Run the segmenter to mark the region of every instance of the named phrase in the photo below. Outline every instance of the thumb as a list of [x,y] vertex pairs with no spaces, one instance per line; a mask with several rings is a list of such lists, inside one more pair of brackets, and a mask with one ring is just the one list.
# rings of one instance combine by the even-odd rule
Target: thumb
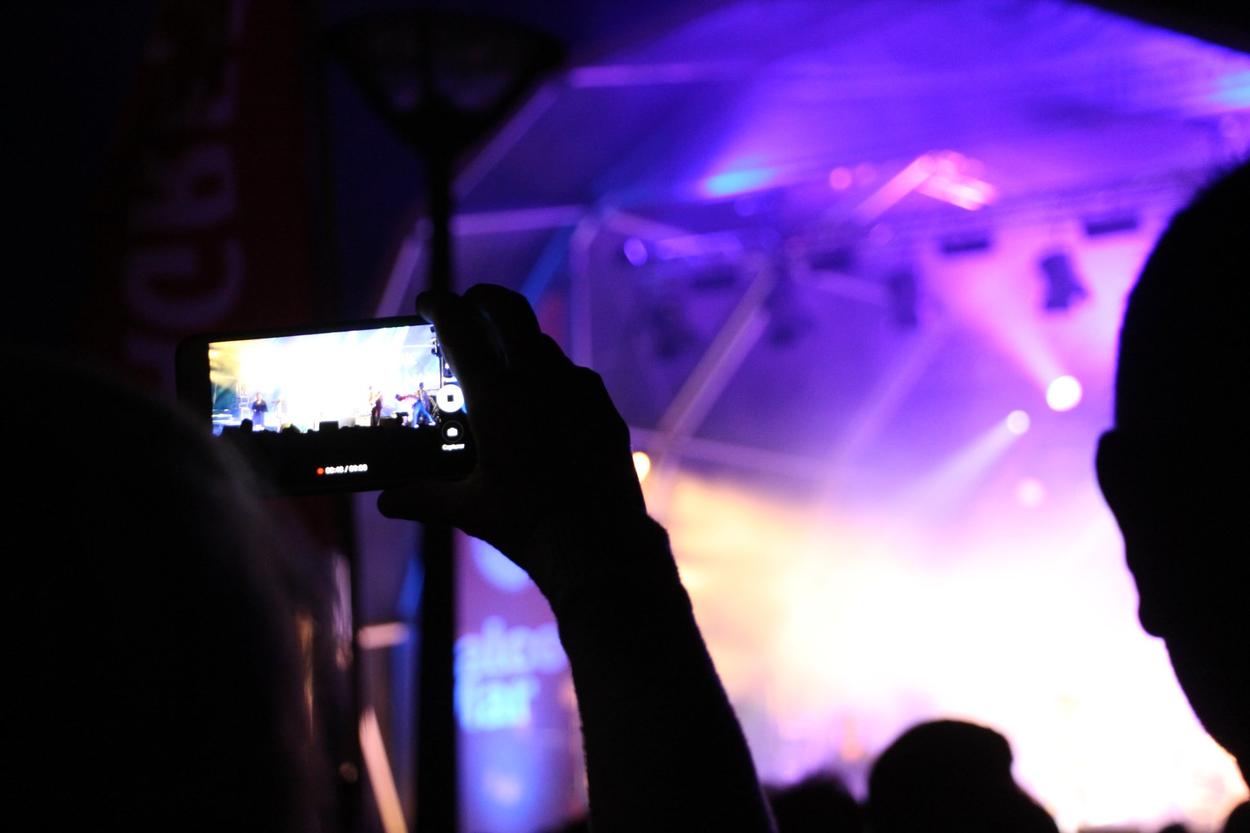
[[377,506],[382,515],[389,518],[410,520],[426,523],[444,523],[463,528],[463,516],[464,507],[472,505],[468,495],[469,485],[466,481],[452,481],[430,478],[414,480],[401,486],[383,490],[377,499]]

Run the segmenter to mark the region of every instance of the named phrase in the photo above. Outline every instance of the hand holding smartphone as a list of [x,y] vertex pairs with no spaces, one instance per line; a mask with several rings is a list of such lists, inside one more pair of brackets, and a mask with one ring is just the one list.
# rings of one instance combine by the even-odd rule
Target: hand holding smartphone
[[386,319],[336,327],[209,335],[187,340],[178,348],[179,393],[223,441],[232,443],[285,494],[384,489],[378,506],[387,516],[448,523],[492,544],[530,571],[542,588],[544,567],[528,554],[536,530],[545,524],[563,529],[586,528],[600,533],[645,520],[646,509],[632,461],[629,432],[597,373],[575,365],[540,327],[525,297],[503,287],[481,284],[461,295],[426,292],[418,301],[424,318]]
[[534,549],[535,535],[545,529],[569,540],[586,532],[591,549],[620,530],[646,521],[646,510],[631,454],[629,432],[597,372],[575,365],[541,328],[525,297],[500,286],[479,284],[459,296],[452,293],[423,293],[417,307],[435,326],[463,385],[476,443],[477,464],[466,478],[449,483],[416,475],[405,485],[388,489],[379,498],[379,510],[391,517],[448,523],[495,546],[527,570],[546,594],[552,589],[551,572],[560,570]]
[[417,474],[445,478],[465,475],[474,467],[475,449],[468,423],[463,392],[433,326],[418,316],[313,328],[210,334],[187,339],[179,347],[177,357],[178,396],[209,424],[213,434],[236,448],[280,493],[301,494],[372,490],[404,483]]

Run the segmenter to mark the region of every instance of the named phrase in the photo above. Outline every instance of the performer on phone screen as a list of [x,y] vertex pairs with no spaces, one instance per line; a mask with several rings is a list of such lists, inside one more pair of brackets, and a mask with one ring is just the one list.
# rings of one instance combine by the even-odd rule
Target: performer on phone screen
[[378,427],[381,422],[381,418],[383,398],[382,392],[371,387],[368,395],[371,408],[370,415],[370,427]]
[[424,389],[424,382],[420,382],[417,391],[410,394],[397,394],[395,399],[400,400],[414,399],[411,414],[410,424],[415,427],[422,425],[435,423],[435,418],[433,412],[433,403],[429,393]]
[[260,392],[256,392],[251,403],[252,420],[254,424],[264,427],[268,405]]

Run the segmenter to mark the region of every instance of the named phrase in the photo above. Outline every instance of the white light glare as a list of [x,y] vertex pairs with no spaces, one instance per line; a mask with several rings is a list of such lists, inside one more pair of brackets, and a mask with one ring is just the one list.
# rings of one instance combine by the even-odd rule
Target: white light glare
[[1020,437],[1029,431],[1031,424],[1031,418],[1025,411],[1016,409],[1010,412],[1006,418],[1005,422],[1007,430],[1012,434]]
[[1046,397],[1047,403],[1052,410],[1059,412],[1064,412],[1075,408],[1081,401],[1083,392],[1082,387],[1078,380],[1069,374],[1055,379],[1047,386]]
[[651,469],[651,460],[648,454],[643,451],[635,451],[632,456],[635,469],[640,483],[645,482]]

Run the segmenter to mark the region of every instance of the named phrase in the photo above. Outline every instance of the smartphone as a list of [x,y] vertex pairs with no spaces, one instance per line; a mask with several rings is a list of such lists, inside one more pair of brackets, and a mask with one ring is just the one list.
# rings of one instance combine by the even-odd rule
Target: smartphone
[[178,394],[219,441],[233,445],[278,492],[295,495],[383,489],[419,476],[462,476],[472,469],[476,459],[463,394],[432,325],[418,317],[381,319],[315,328],[208,334],[185,339],[177,349],[176,363]]

